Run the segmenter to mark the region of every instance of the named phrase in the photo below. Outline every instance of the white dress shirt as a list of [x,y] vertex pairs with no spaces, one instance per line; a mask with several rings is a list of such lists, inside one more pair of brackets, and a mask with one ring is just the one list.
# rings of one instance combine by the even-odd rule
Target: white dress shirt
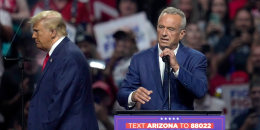
[[49,52],[48,53],[50,57],[56,47],[58,46],[65,37],[66,36],[63,36],[53,44]]
[[[164,74],[165,64],[160,56],[160,55],[162,52],[162,51],[159,46],[159,43],[158,45],[158,55],[159,59],[158,57],[159,61],[159,65],[160,69],[161,78],[162,84],[163,82]],[[132,107],[134,106],[136,102],[133,102],[131,98],[134,91],[130,93],[128,99],[128,107]],[[172,73],[176,76],[174,77],[178,77],[179,72],[179,68],[176,72],[174,72]],[[177,47],[174,51],[175,57],[177,54],[177,52],[179,48],[179,43]]]

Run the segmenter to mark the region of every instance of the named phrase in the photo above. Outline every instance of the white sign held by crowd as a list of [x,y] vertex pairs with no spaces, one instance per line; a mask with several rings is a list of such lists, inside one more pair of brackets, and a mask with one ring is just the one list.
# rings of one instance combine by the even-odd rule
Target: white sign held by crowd
[[115,46],[115,42],[112,36],[115,32],[121,29],[127,28],[132,30],[136,36],[137,46],[139,50],[147,49],[147,48],[151,47],[151,41],[156,40],[156,33],[150,22],[147,20],[146,15],[144,12],[143,12],[127,17],[121,18],[98,24],[94,26],[94,32],[96,37],[97,43],[97,47],[98,51],[101,55],[102,58],[105,59],[109,58],[112,54]]

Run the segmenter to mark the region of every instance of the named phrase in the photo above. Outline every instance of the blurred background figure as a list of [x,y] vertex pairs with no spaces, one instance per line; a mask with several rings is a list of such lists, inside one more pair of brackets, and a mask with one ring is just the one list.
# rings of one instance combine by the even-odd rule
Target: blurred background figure
[[[0,9],[0,31],[1,29],[0,34],[0,50],[2,50],[2,46],[3,42],[9,42],[11,39],[13,33],[12,26],[12,22],[11,18],[10,13],[9,13],[6,11],[2,9]],[[2,55],[2,53],[0,53],[0,84],[1,82],[1,78],[3,74],[4,70]]]
[[5,42],[7,42],[11,40],[13,34],[12,25],[12,20],[11,16],[9,12],[0,8],[0,30],[1,28],[0,37],[0,43]]
[[183,43],[187,46],[188,46],[199,51],[202,51],[202,46],[207,42],[204,39],[203,33],[201,31],[198,25],[199,24],[193,23],[191,23],[187,25],[186,29],[187,29],[185,38],[183,39]]
[[32,15],[34,15],[44,10],[50,9],[55,10],[60,12],[64,18],[66,22],[73,24],[77,24],[90,21],[89,20],[89,17],[87,9],[84,3],[80,1],[74,0],[42,0],[38,1],[32,10]]
[[113,53],[111,58],[108,60],[107,65],[107,66],[104,73],[107,75],[112,75],[114,81],[116,85],[117,86],[119,87],[125,76],[128,70],[128,66],[130,65],[131,58],[138,50],[137,48],[134,33],[129,30],[118,30],[120,31],[116,31],[113,36],[116,42],[115,45],[115,49]]
[[198,7],[197,4],[198,6],[197,0],[172,0],[172,6],[178,8],[184,12],[187,20],[187,23],[194,22],[198,21],[199,17]]
[[252,76],[249,88],[249,96],[251,100],[252,107],[250,109],[246,110],[235,118],[231,124],[231,130],[259,130],[260,128],[260,101],[259,103],[260,97],[260,80],[259,73],[256,73]]
[[208,12],[209,8],[209,1],[211,0],[198,0],[198,6],[197,4],[198,7],[199,13],[200,11],[199,16],[199,21],[204,21],[206,18],[206,13]]
[[220,41],[216,50],[218,62],[218,66],[219,73],[225,76],[227,75],[231,75],[233,72],[240,71],[246,72],[246,65],[247,59],[249,55],[251,45],[253,41],[254,25],[253,17],[250,12],[246,9],[244,8],[240,8],[242,9],[238,10],[233,23],[232,34],[230,37],[226,36],[223,37]]
[[254,41],[251,47],[250,51],[250,55],[247,62],[247,73],[251,75],[254,73],[256,73],[260,74],[260,47],[259,34],[255,34],[258,36],[254,38]]
[[221,37],[229,34],[229,25],[228,8],[228,4],[227,0],[210,0],[209,3],[209,9],[207,13],[206,14],[206,18],[205,25],[202,25],[202,26],[206,32],[206,37],[209,44],[215,49]]
[[259,25],[257,26],[256,26],[259,31],[260,27],[260,1],[258,0],[249,0],[249,2],[248,2],[252,7],[251,8],[251,12],[254,18],[254,21],[256,25]]
[[0,9],[1,9],[5,10],[10,13],[12,20],[20,20],[29,18],[30,16],[29,8],[26,0],[0,0]]
[[76,34],[78,30],[82,30],[87,34],[92,34],[92,31],[90,23],[91,23],[91,19],[89,13],[89,11],[86,5],[87,4],[86,1],[72,0],[41,0],[37,2],[31,11],[31,15],[35,15],[44,10],[53,10],[57,11],[61,13],[63,17],[66,22],[68,36],[73,42],[76,41]]
[[78,35],[76,40],[77,42],[77,44],[81,50],[84,54],[86,58],[91,59],[101,59],[101,58],[96,49],[97,45],[95,40],[94,37],[87,35],[82,34]]
[[21,127],[22,126],[21,117],[22,113],[21,112],[21,88],[23,85],[24,95],[24,106],[26,106],[26,101],[27,103],[30,99],[32,95],[38,79],[41,73],[41,66],[38,65],[36,57],[39,52],[39,50],[32,44],[34,44],[32,38],[27,36],[22,36],[24,37],[19,37],[15,40],[14,44],[17,49],[19,54],[27,59],[24,63],[24,78],[22,81],[21,76],[21,69],[18,64],[18,62],[19,61],[15,61],[17,64],[16,64],[9,68],[5,70],[2,81],[0,91],[0,113],[4,114],[5,124],[4,129],[12,129],[19,126]]
[[[145,7],[146,5],[140,1],[136,0],[117,0],[117,7],[119,15],[119,18],[123,18],[128,16],[132,16],[141,12],[146,11],[148,14],[149,12],[149,10],[145,10],[144,8],[148,9],[147,8],[149,7]],[[148,38],[149,36],[150,44],[151,46],[155,45],[157,41],[156,40],[156,35],[154,27],[157,22],[157,20],[155,24],[153,21],[146,20],[148,21],[141,26],[143,26],[147,29],[149,33]],[[154,0],[149,0],[151,1],[147,1],[147,4],[148,4],[152,5],[156,3]],[[158,10],[153,10],[151,14],[152,15],[156,14],[154,12],[158,11],[159,12]],[[148,18],[150,17],[148,16],[147,16]],[[161,5],[160,3],[159,6]],[[131,32],[134,33],[136,32]],[[138,34],[133,34],[136,35]],[[159,5],[155,5],[157,6]],[[159,7],[155,7],[157,8]],[[155,17],[157,17],[156,15]]]
[[78,47],[79,47],[85,56],[88,60],[88,61],[90,68],[92,83],[92,89],[94,97],[95,109],[96,114],[97,116],[99,128],[101,130],[112,130],[114,129],[112,111],[115,100],[115,96],[114,96],[116,92],[115,87],[113,83],[111,83],[110,79],[104,76],[103,72],[105,68],[105,62],[102,61],[100,56],[96,49],[96,43],[95,39],[91,36],[82,34],[79,34],[76,39]]
[[139,5],[138,0],[117,0],[117,7],[118,5],[117,9],[118,7],[119,16],[122,17],[129,16],[134,14],[140,11],[141,10]]
[[101,60],[100,54],[97,51],[97,45],[95,40],[93,36],[81,34],[79,35],[78,35],[76,39],[78,47],[79,47],[85,56],[88,60],[89,66],[91,67],[90,70],[92,79],[92,83],[93,83],[99,80],[103,79],[103,69],[105,69],[105,62]]
[[102,81],[96,81],[92,86],[94,97],[95,105],[95,109],[98,120],[99,130],[114,130],[113,118],[113,114],[111,109],[111,105],[113,105],[113,99],[115,98],[113,94],[109,85]]

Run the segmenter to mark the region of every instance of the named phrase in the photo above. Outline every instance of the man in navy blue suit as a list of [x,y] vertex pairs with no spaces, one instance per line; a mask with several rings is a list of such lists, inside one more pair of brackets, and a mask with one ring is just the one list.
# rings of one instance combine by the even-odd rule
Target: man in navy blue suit
[[[133,56],[125,79],[120,87],[118,94],[118,98],[119,104],[127,109],[133,108],[139,102],[142,110],[167,110],[170,108],[172,110],[194,110],[193,103],[194,99],[203,97],[207,91],[207,78],[206,74],[207,62],[206,57],[201,53],[193,49],[186,47],[180,42],[185,35],[186,18],[184,13],[180,10],[172,7],[168,7],[162,11],[158,19],[157,30],[157,35],[159,44],[147,50],[141,52]],[[166,80],[164,72],[165,68],[165,64],[161,59],[165,56],[169,57],[170,74],[168,80]],[[170,78],[171,107],[169,107],[169,99],[168,94],[169,90],[167,84],[169,83],[163,80],[169,81]]]
[[89,67],[84,56],[76,45],[67,38],[66,26],[60,13],[53,11],[44,11],[34,16],[33,16],[30,22],[33,26],[33,34],[32,36],[35,40],[36,46],[40,49],[47,52],[44,62],[41,76],[37,83],[35,90],[30,103],[28,122],[28,130],[97,130],[98,128],[97,122],[94,109],[91,86]]

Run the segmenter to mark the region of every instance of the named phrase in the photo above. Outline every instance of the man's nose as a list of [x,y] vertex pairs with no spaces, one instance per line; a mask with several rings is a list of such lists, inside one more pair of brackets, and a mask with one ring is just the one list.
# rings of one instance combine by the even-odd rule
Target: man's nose
[[32,38],[36,38],[35,32],[34,34],[33,32]]
[[167,36],[167,30],[168,29],[164,28],[162,34],[163,36]]

